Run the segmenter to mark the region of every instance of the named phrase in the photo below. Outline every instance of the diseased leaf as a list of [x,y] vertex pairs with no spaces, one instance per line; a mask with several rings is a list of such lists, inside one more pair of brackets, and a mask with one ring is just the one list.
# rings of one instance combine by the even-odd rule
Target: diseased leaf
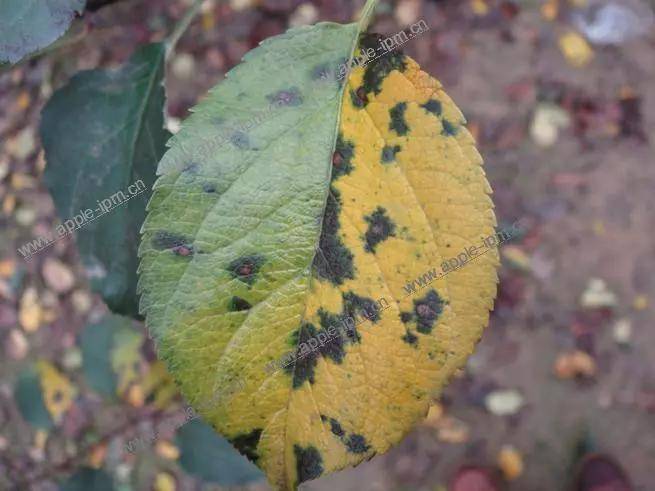
[[84,10],[85,0],[3,0],[0,4],[0,62],[16,63],[29,54],[52,43],[66,31],[76,13],[80,13]]
[[257,468],[244,457],[234,450],[230,443],[215,433],[210,426],[196,419],[188,422],[180,427],[176,435],[177,442],[181,453],[179,461],[183,469],[190,474],[209,482],[214,482],[224,486],[244,485],[262,479],[263,475]]
[[32,367],[27,368],[20,374],[15,387],[15,399],[24,418],[36,427],[49,430],[54,424],[60,423],[65,413],[73,403],[77,393],[76,387],[55,367],[50,363],[44,360],[40,360]]
[[[431,399],[472,351],[488,319],[496,287],[497,250],[493,247],[463,268],[435,279],[409,296],[404,289],[408,283],[494,233],[495,219],[481,162],[461,114],[436,81],[400,52],[392,52],[352,72],[343,86],[334,76],[339,60],[350,59],[357,25],[319,24],[270,39],[249,54],[207,98],[184,125],[161,162],[141,245],[141,306],[160,351],[187,398],[213,426],[261,468],[276,489],[295,489],[300,483],[368,459],[398,442],[427,412]],[[254,120],[258,109],[270,101],[282,101],[273,118],[235,129],[236,124]],[[281,68],[268,57],[298,47],[294,64]],[[271,363],[290,357],[294,356],[282,370],[267,370]],[[360,48],[377,47],[376,36],[363,36]],[[243,382],[241,391],[227,390],[237,381]]]
[[141,352],[141,348],[144,342],[144,336],[133,327],[134,320],[116,315],[108,315],[97,323],[88,325],[80,335],[80,347],[82,352],[84,377],[87,384],[93,389],[110,398],[125,397],[130,387],[136,384],[140,385],[144,396],[153,395],[160,405],[176,392],[167,390],[159,395],[158,391],[164,389],[171,385],[167,380],[167,374],[164,368],[157,363],[146,373],[142,376],[144,366]]
[[77,389],[66,376],[50,363],[44,360],[37,362],[36,367],[39,376],[43,394],[44,403],[50,415],[55,423],[60,423],[64,415],[72,405],[77,394]]
[[66,86],[55,93],[42,113],[41,135],[47,162],[44,179],[54,200],[62,222],[83,214],[77,235],[77,245],[89,276],[93,290],[99,293],[114,312],[130,316],[138,316],[136,286],[137,252],[140,228],[145,216],[145,208],[155,177],[155,168],[164,151],[169,134],[163,127],[163,111],[165,100],[163,85],[165,47],[158,42],[141,48],[117,71],[95,70],[78,73]]

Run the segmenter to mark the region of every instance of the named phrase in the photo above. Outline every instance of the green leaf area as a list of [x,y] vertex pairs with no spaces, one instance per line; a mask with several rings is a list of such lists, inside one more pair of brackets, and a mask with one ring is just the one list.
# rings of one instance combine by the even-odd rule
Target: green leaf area
[[16,63],[29,54],[47,46],[64,34],[76,13],[81,13],[84,9],[86,0],[1,0],[0,5],[0,64],[4,62]]
[[[129,316],[137,316],[136,274],[139,231],[145,217],[145,209],[155,178],[155,168],[163,153],[170,134],[164,129],[164,115],[165,93],[163,88],[165,47],[161,42],[141,47],[119,70],[94,70],[82,72],[73,77],[67,85],[56,92],[43,110],[40,131],[47,162],[44,178],[62,221],[76,227],[77,245],[93,290],[100,294],[112,311]],[[78,228],[73,219],[84,216]]]

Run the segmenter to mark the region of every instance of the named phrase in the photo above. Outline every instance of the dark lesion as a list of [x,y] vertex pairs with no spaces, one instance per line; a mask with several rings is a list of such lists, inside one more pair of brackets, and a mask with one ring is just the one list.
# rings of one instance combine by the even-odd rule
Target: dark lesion
[[[401,49],[395,49],[367,63],[363,77],[363,83],[362,87],[366,94],[371,93],[378,94],[381,92],[383,83],[390,73],[396,70],[402,73],[407,69],[407,60]],[[384,37],[378,34],[368,33],[360,36],[360,45],[363,51],[369,48],[377,50]]]
[[294,443],[294,453],[296,461],[296,469],[298,480],[298,484],[310,480],[320,477],[324,473],[323,460],[320,451],[311,445],[304,447]]
[[443,108],[442,107],[442,103],[438,100],[434,99],[430,99],[425,103],[420,106],[430,113],[438,117],[442,115]]
[[405,334],[401,337],[402,341],[403,341],[411,346],[416,347],[418,343],[418,337],[412,332],[408,329]]
[[387,214],[386,208],[378,207],[373,213],[364,217],[364,220],[368,223],[368,227],[364,237],[365,243],[364,248],[367,252],[374,253],[377,245],[386,240],[391,236],[395,236],[396,226]]
[[354,257],[350,250],[343,243],[339,235],[340,227],[341,200],[340,193],[332,185],[328,194],[319,241],[319,245],[313,261],[313,270],[318,277],[325,279],[336,285],[340,285],[347,279],[354,279],[355,275],[354,264]]
[[264,257],[255,253],[254,255],[243,256],[234,260],[227,266],[226,270],[230,273],[232,277],[241,281],[251,287],[257,279],[260,270],[265,261]]
[[252,306],[248,301],[242,298],[237,296],[233,296],[228,303],[228,310],[232,312],[236,312],[249,310]]
[[389,129],[394,131],[400,136],[405,136],[409,131],[409,127],[405,119],[405,113],[407,109],[407,102],[399,102],[393,107],[389,110],[390,118]]
[[456,136],[459,132],[459,127],[446,119],[443,119],[442,122],[443,129],[442,131],[442,135],[447,136]]
[[[433,288],[423,297],[413,301],[414,307],[413,312],[401,312],[400,317],[401,321],[405,324],[416,323],[416,331],[422,334],[430,334],[434,328],[437,321],[443,312],[444,307],[446,303]],[[416,340],[412,340],[415,336],[408,330],[406,335],[408,339],[402,338],[409,344],[415,344]]]
[[325,424],[329,424],[330,430],[334,436],[338,438],[345,446],[348,452],[358,454],[367,453],[371,447],[367,442],[366,438],[363,435],[355,433],[348,434],[344,429],[340,422],[334,418],[326,416],[322,414],[321,417],[321,421]]
[[174,254],[180,256],[190,256],[195,253],[191,238],[181,234],[163,230],[158,230],[150,241],[153,247],[158,250],[169,250]]
[[281,90],[274,93],[266,96],[268,101],[272,104],[275,104],[279,106],[287,106],[294,107],[302,105],[303,101],[303,98],[300,91],[297,87],[291,87],[286,90]]
[[256,463],[259,459],[259,455],[257,452],[257,447],[261,438],[262,430],[261,428],[257,428],[248,433],[239,434],[229,439],[230,442],[241,454],[246,456],[250,460]]
[[347,175],[351,173],[353,168],[353,160],[355,152],[355,144],[351,141],[344,138],[342,132],[338,133],[335,149],[332,160],[333,167],[331,179],[333,181],[344,175]]
[[387,145],[382,149],[381,156],[381,162],[384,164],[388,164],[392,162],[395,162],[396,158],[396,154],[401,151],[401,146],[397,145],[391,146]]

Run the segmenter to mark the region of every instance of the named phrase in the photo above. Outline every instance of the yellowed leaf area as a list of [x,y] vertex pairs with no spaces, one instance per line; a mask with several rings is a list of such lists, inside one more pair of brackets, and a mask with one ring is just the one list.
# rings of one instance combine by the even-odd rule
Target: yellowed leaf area
[[[213,388],[218,395],[234,377],[241,377],[246,388],[217,399],[215,405],[200,413],[264,470],[275,489],[296,489],[297,484],[355,464],[384,452],[399,441],[426,414],[431,401],[454,371],[463,365],[487,323],[496,290],[498,257],[495,249],[410,295],[402,288],[409,282],[492,234],[496,224],[482,163],[461,114],[437,81],[424,73],[412,59],[398,55],[403,68],[385,72],[378,85],[371,84],[371,67],[354,69],[344,92],[342,113],[323,228],[335,234],[322,242],[312,273],[298,278],[266,299],[266,307],[247,313],[216,368],[225,375]],[[351,338],[324,346],[287,368],[270,374],[262,370],[262,360],[277,359],[328,325],[335,315],[355,311],[373,300],[387,306],[372,319],[357,326]],[[289,337],[290,325],[302,327]]]
[[51,364],[45,361],[38,361],[36,366],[43,393],[43,397],[44,403],[50,415],[55,423],[60,423],[65,413],[72,405],[77,394],[77,389],[68,379]]
[[117,338],[116,344],[119,348],[112,351],[111,358],[112,367],[116,374],[117,378],[117,386],[116,391],[119,396],[123,396],[130,386],[138,382],[140,378],[140,368],[141,360],[140,347],[143,341],[142,337],[136,331],[122,330],[116,333]]

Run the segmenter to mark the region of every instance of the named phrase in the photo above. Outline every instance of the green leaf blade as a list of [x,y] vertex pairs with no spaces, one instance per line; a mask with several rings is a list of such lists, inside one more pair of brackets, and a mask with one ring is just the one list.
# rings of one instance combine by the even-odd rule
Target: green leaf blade
[[84,9],[87,0],[4,0],[0,5],[0,63],[7,62],[11,64],[16,63],[29,54],[47,46],[64,34],[76,13],[81,13]]
[[[138,316],[136,288],[137,251],[140,227],[145,217],[145,208],[155,177],[155,168],[163,153],[170,134],[163,128],[165,96],[163,87],[165,46],[159,42],[139,49],[126,64],[116,71],[92,70],[78,74],[63,88],[56,92],[43,111],[40,131],[46,155],[47,164],[44,179],[53,197],[61,221],[69,220],[87,208],[94,211],[94,218],[84,223],[77,233],[77,245],[91,280],[92,289],[101,294],[110,308],[119,314]],[[129,200],[117,195],[112,208],[105,214],[97,201],[112,198],[120,192]],[[129,195],[127,188],[140,181],[144,187],[137,195]]]
[[[280,352],[292,327],[300,322],[325,209],[344,82],[338,70],[350,60],[359,33],[357,24],[343,25],[325,23],[293,30],[268,40],[247,55],[207,97],[169,143],[171,147],[159,164],[157,181],[143,229],[139,285],[141,308],[160,354],[179,383],[186,398],[227,437],[236,437],[222,412],[229,397],[236,396],[225,389],[239,379],[252,386],[266,384],[264,365]],[[279,487],[288,478],[269,468],[280,464],[257,462]],[[281,398],[274,404],[283,409],[285,395],[277,393]],[[260,349],[255,360],[245,351]],[[218,395],[220,402],[210,403]]]

